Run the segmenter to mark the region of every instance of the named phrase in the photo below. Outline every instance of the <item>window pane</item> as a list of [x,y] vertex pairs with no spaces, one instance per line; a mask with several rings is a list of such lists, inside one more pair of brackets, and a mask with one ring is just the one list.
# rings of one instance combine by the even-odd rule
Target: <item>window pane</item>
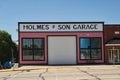
[[23,48],[32,48],[32,39],[23,39]]
[[33,60],[33,54],[32,50],[23,50],[23,60]]
[[34,39],[34,48],[44,48],[44,39]]
[[101,59],[101,49],[92,49],[91,52],[92,59]]
[[34,50],[34,60],[44,60],[44,50]]
[[80,48],[90,48],[90,39],[86,38],[81,38],[80,41]]
[[44,39],[34,39],[30,38],[32,39],[23,39],[23,49],[22,47],[23,51],[23,60],[44,60]]
[[99,38],[91,38],[91,48],[101,48],[101,39]]
[[90,50],[88,49],[81,49],[80,53],[81,51],[81,59],[90,59]]

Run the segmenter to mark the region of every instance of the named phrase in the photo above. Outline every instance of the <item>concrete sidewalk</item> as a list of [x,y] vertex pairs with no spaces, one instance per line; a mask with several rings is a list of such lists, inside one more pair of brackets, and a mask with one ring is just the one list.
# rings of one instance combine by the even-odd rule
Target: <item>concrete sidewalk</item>
[[110,68],[110,69],[119,68],[120,68],[120,65],[68,65],[62,66],[64,65],[60,66],[55,66],[41,65],[25,65],[27,66],[22,66],[18,68],[13,68],[13,67],[10,69],[4,69],[0,70],[0,72],[4,72],[13,71],[18,71],[31,70],[38,70],[45,69],[58,70],[64,70],[62,69],[66,70],[75,68],[79,68],[84,70],[85,68],[85,70],[88,69],[95,69],[93,70],[98,69],[106,69],[106,70]]

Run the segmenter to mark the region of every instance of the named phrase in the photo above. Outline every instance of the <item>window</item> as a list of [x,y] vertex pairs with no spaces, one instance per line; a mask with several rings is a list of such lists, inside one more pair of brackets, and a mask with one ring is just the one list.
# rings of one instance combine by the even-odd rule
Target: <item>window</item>
[[34,38],[36,39],[22,39],[22,43],[23,41],[22,45],[23,59],[24,60],[44,60],[44,39],[42,38],[38,39]]
[[116,31],[113,33],[117,35],[120,34],[120,32],[119,31]]
[[80,59],[94,59],[92,60],[97,59],[101,59],[101,38],[80,38]]

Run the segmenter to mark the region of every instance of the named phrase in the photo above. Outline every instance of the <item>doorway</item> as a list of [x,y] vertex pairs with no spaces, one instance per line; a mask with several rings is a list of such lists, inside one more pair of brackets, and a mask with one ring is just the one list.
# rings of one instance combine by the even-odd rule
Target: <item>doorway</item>
[[109,63],[116,64],[116,63],[120,63],[120,49],[116,49],[112,48],[113,49],[108,49],[108,59]]

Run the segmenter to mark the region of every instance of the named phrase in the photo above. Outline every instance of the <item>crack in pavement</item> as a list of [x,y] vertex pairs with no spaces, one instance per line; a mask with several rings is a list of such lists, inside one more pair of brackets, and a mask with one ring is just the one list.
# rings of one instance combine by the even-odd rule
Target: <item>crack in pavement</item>
[[3,78],[2,76],[3,80],[6,80],[12,75],[10,74],[4,77]]
[[82,71],[81,69],[81,72],[83,72],[91,76],[96,78],[98,80],[102,80],[100,78],[94,75],[87,72],[88,71]]
[[101,79],[95,75],[92,74],[84,70],[79,70],[81,69],[77,68],[78,70],[91,76],[97,79],[98,80],[103,80]]
[[48,72],[48,68],[46,68],[46,70],[44,72],[40,73],[38,77],[40,78],[38,79],[45,80],[44,76],[42,75]]
[[7,80],[11,78],[12,78],[20,73],[24,72],[22,71],[23,72],[19,72],[12,75],[10,74],[4,77],[2,77],[3,80]]

